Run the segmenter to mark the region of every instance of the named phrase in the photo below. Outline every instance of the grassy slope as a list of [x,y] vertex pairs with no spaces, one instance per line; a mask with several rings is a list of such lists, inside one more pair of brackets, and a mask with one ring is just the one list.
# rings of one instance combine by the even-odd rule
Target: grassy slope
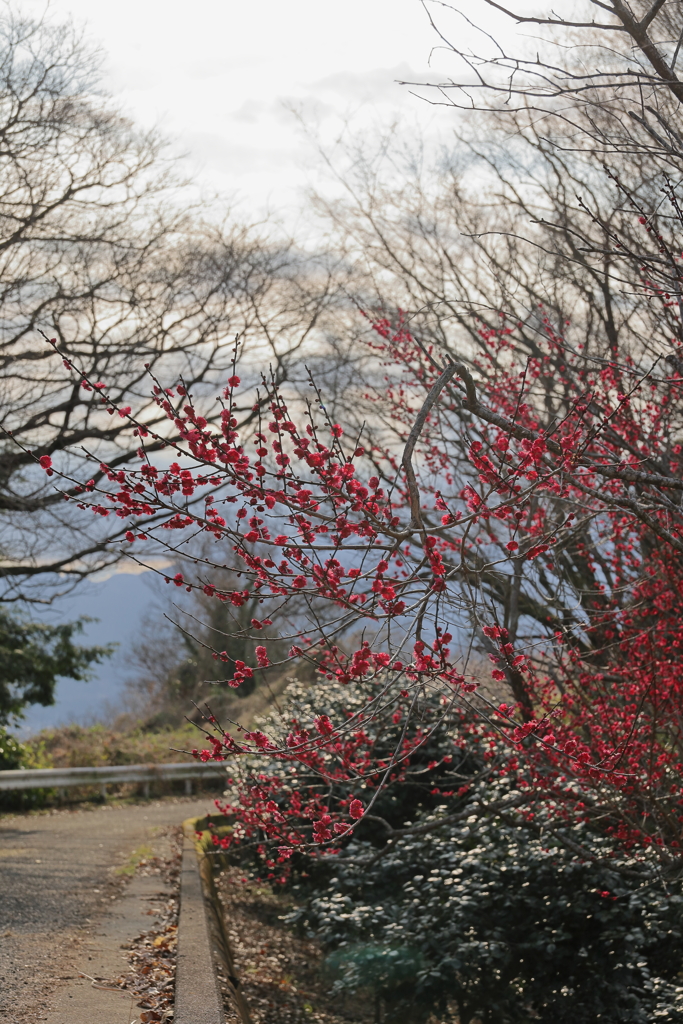
[[[130,722],[119,727],[100,724],[85,726],[75,724],[44,730],[24,743],[30,757],[31,767],[94,767],[112,765],[179,762],[191,760],[191,754],[183,752],[206,745],[198,728],[188,722],[177,727],[150,730],[138,722]],[[235,700],[228,710],[229,717],[248,728],[255,717],[260,714],[281,695],[289,680],[285,676],[268,687],[259,688],[247,698]]]

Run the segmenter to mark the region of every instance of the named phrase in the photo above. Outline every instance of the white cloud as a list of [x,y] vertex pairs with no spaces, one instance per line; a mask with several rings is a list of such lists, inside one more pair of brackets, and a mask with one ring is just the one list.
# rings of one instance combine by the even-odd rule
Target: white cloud
[[125,558],[115,564],[95,574],[91,578],[93,583],[103,583],[117,575],[139,576],[154,571],[160,572],[174,564],[172,560],[162,557],[151,557],[145,560],[147,564],[142,564]]
[[360,72],[339,71],[310,84],[309,88],[312,93],[331,92],[345,99],[372,103],[387,102],[394,106],[401,106],[406,102],[405,88],[397,83],[404,80],[413,80],[427,77],[424,73],[421,75],[410,67],[411,66],[404,62],[391,68],[375,68]]

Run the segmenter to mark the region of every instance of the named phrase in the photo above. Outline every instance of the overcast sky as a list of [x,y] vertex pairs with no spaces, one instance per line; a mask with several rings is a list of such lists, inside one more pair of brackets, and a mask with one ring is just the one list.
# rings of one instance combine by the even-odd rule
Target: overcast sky
[[[297,200],[297,192],[314,171],[312,148],[303,137],[286,105],[302,107],[308,119],[317,123],[328,141],[339,129],[343,118],[351,114],[354,124],[388,124],[399,115],[407,122],[418,119],[425,131],[447,130],[452,113],[427,106],[394,81],[398,78],[436,79],[453,68],[452,60],[442,51],[429,55],[437,41],[419,0],[220,0],[117,0],[109,3],[90,0],[50,0],[48,18],[71,16],[106,53],[107,85],[120,105],[146,126],[158,125],[189,153],[193,174],[209,188],[238,195],[249,213],[266,206],[285,213]],[[23,0],[22,9],[37,17],[46,10],[45,0]],[[463,22],[451,20],[452,31],[465,32]]]

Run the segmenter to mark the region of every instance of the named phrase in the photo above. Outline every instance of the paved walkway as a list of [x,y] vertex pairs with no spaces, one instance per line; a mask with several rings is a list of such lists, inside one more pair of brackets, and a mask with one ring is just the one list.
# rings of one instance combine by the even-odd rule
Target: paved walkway
[[74,961],[100,931],[104,913],[116,909],[122,893],[114,872],[141,846],[153,842],[161,830],[213,809],[212,796],[184,799],[172,798],[126,806],[104,806],[0,818],[0,1020],[5,1024],[32,1024],[53,1019],[49,1010],[61,1001],[59,993],[74,976]]

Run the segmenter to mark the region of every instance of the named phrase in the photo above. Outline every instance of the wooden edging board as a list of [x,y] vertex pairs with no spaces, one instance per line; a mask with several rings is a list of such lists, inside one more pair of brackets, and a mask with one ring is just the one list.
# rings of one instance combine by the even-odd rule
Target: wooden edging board
[[228,989],[237,1017],[245,1024],[251,1024],[248,1008],[240,990],[220,904],[214,884],[212,857],[206,853],[199,834],[207,830],[206,818],[187,819],[183,824],[184,840],[181,873],[175,992],[174,1024],[225,1024],[225,1015],[217,965],[221,966],[228,982]]

